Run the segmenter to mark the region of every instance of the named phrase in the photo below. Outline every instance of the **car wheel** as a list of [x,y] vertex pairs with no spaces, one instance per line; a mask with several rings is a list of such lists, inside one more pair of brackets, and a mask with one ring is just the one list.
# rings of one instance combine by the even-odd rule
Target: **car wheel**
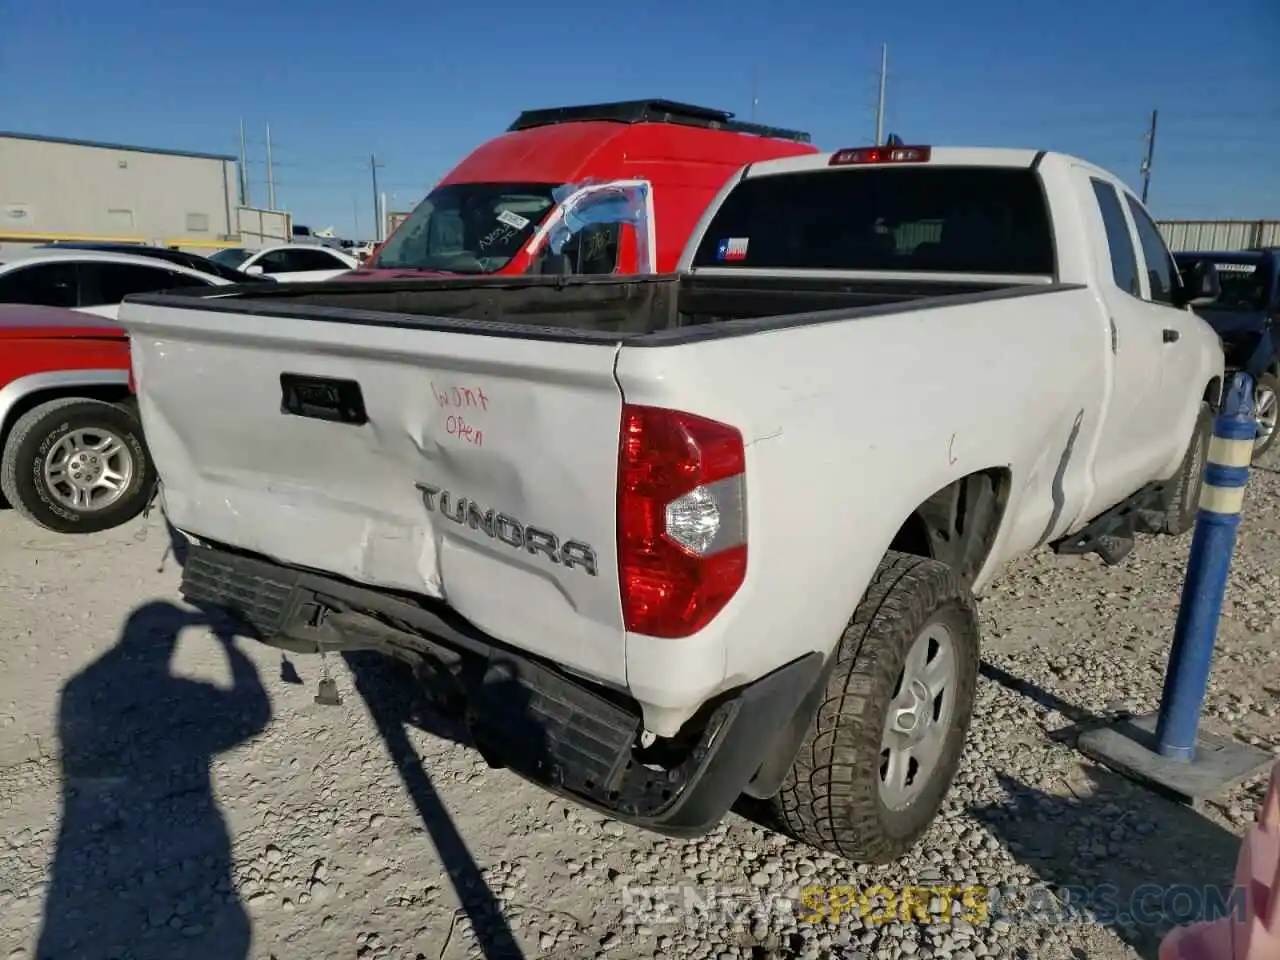
[[115,527],[139,515],[148,502],[156,479],[139,420],[119,405],[75,397],[48,401],[27,412],[13,425],[0,456],[0,489],[11,505],[28,519],[45,528],[64,533],[91,533]]
[[972,595],[950,567],[933,560],[891,552],[884,559],[839,642],[823,699],[778,793],[770,800],[774,820],[797,840],[862,863],[887,863],[906,854],[934,820],[958,768],[973,709],[978,673],[980,638],[978,615]]
[[1253,462],[1255,463],[1272,447],[1276,438],[1278,415],[1280,411],[1280,382],[1274,374],[1266,373],[1256,380],[1254,404],[1258,430],[1253,449]]
[[1189,531],[1195,524],[1209,443],[1212,436],[1214,417],[1212,407],[1207,403],[1202,403],[1191,439],[1178,472],[1166,486],[1164,494],[1164,521],[1163,532],[1168,535],[1177,536]]

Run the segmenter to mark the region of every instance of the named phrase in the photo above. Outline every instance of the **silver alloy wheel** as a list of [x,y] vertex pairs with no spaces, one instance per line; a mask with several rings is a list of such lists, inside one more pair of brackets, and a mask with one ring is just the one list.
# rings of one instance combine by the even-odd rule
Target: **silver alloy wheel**
[[928,784],[943,753],[954,715],[959,677],[955,643],[949,628],[939,621],[926,624],[909,649],[886,719],[881,743],[879,792],[883,803],[891,809],[901,809],[912,803]]
[[1276,392],[1269,387],[1258,382],[1255,388],[1255,416],[1257,423],[1257,434],[1254,445],[1263,446],[1275,432],[1277,424],[1278,405]]
[[128,488],[135,473],[134,458],[127,444],[113,432],[102,428],[85,428],[69,432],[56,443],[44,458],[43,475],[47,490],[61,505],[82,512],[92,512],[106,508],[120,499]]

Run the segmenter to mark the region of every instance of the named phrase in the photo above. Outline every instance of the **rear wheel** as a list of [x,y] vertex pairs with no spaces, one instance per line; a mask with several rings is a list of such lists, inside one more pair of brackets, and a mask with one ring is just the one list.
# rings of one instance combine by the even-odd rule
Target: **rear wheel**
[[137,516],[145,508],[156,479],[138,420],[119,405],[83,398],[63,398],[40,404],[18,419],[6,440],[0,462],[0,488],[11,505],[33,523],[62,533],[91,533],[115,527]]
[[1194,431],[1178,472],[1166,487],[1164,495],[1164,533],[1175,536],[1180,535],[1191,529],[1195,522],[1206,459],[1213,428],[1213,412],[1209,403],[1201,403]]
[[1280,382],[1274,374],[1268,372],[1256,380],[1254,402],[1258,431],[1253,450],[1253,460],[1255,464],[1273,445],[1276,438],[1278,415],[1280,411]]
[[799,840],[862,863],[886,863],[906,854],[935,818],[958,767],[972,713],[979,662],[979,622],[973,597],[950,567],[932,560],[890,552],[883,561],[840,641],[823,700],[779,792],[770,800],[778,824]]

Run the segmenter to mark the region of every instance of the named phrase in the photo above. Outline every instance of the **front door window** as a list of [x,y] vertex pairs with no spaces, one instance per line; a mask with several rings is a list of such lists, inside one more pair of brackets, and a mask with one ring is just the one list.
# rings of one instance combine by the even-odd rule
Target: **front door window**
[[[652,199],[650,185],[645,181],[613,181],[601,183],[570,184],[555,191],[560,207],[540,241],[535,241],[534,269],[545,263],[548,257],[564,258],[561,264],[570,274],[587,275],[619,272],[643,274],[652,272]],[[635,265],[619,264],[619,252],[625,234],[630,234],[635,252]]]

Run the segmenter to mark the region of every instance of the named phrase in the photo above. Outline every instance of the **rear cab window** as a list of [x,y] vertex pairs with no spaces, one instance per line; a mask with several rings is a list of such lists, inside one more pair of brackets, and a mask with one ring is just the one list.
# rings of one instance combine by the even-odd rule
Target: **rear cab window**
[[1056,271],[1052,227],[1046,200],[1037,173],[1028,168],[933,166],[859,168],[827,168],[758,176],[743,181],[729,194],[709,225],[694,256],[693,267],[932,272],[938,273],[1053,276]]

